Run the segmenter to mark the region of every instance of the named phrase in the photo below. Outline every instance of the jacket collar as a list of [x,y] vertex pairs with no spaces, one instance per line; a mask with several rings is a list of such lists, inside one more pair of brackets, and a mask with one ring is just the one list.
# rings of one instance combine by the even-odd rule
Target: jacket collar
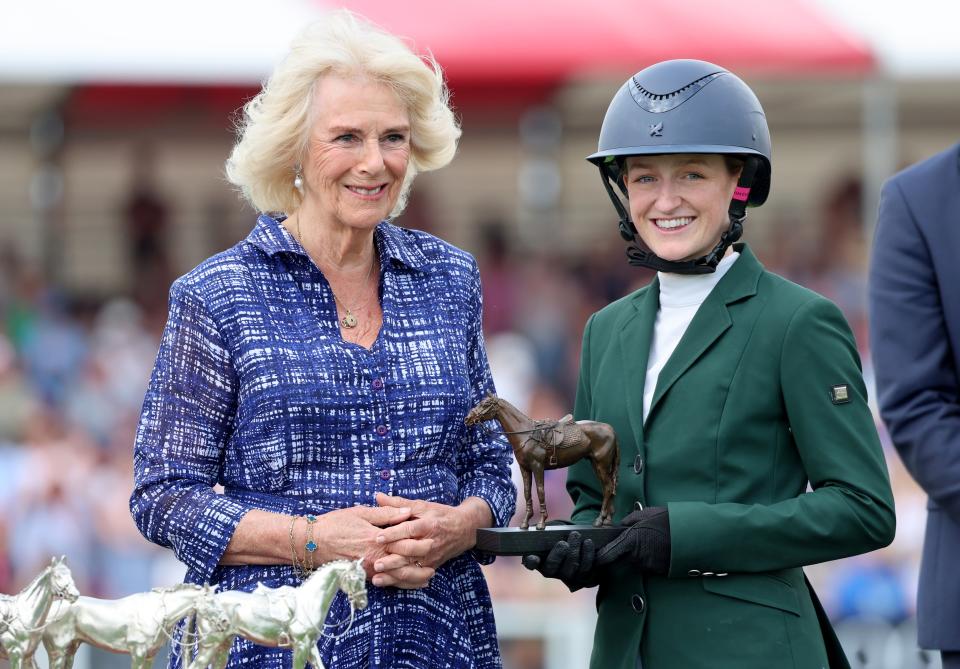
[[[416,271],[429,272],[431,264],[414,240],[410,232],[384,221],[377,225],[374,236],[383,267],[391,260]],[[247,242],[259,249],[270,257],[280,253],[290,253],[307,258],[306,251],[295,238],[282,224],[285,217],[274,217],[262,213],[258,218],[255,226],[246,238]]]
[[733,248],[740,253],[740,257],[716,286],[700,307],[676,348],[660,373],[647,420],[652,416],[659,402],[672,385],[689,369],[732,324],[728,308],[730,304],[755,295],[763,267],[745,244],[738,244]]
[[[660,400],[674,383],[682,376],[733,323],[728,311],[728,305],[755,295],[763,267],[746,244],[738,243],[733,248],[741,255],[707,297],[659,375],[648,418],[653,416]],[[620,335],[624,368],[627,377],[628,398],[632,406],[642,407],[647,364],[653,335],[653,327],[659,307],[659,282],[656,276],[646,290],[639,291],[630,298],[634,308],[623,322]],[[643,436],[642,412],[633,411],[631,415],[632,426],[639,443]],[[638,318],[642,328],[638,331],[635,326]]]
[[[759,279],[764,269],[747,244],[738,243],[733,245],[733,249],[741,255],[711,292],[703,304],[719,301],[725,305],[756,294]],[[635,310],[645,315],[652,308],[654,316],[659,306],[659,280],[656,276],[646,289],[638,291],[630,298]]]

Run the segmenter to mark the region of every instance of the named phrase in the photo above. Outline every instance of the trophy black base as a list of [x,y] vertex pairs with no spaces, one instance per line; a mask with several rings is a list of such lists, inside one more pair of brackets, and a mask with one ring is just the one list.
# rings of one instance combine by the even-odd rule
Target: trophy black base
[[618,526],[595,527],[591,525],[551,525],[542,530],[538,530],[532,527],[526,531],[516,527],[500,528],[485,528],[477,530],[477,541],[475,549],[484,552],[503,556],[537,554],[547,554],[558,541],[565,540],[572,531],[578,531],[584,539],[591,538],[597,550],[618,536],[626,528]]

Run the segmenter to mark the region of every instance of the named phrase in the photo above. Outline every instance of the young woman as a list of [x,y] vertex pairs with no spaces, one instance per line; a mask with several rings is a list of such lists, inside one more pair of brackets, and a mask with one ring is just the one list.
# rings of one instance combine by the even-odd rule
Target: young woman
[[[867,401],[855,340],[839,309],[826,299],[765,270],[740,238],[747,205],[762,205],[771,186],[770,140],[764,113],[754,93],[733,73],[703,61],[680,60],[659,63],[636,74],[616,94],[605,116],[597,153],[590,155],[618,212],[631,263],[657,269],[657,277],[647,286],[592,315],[585,328],[575,418],[610,422],[618,434],[621,453],[615,516],[626,528],[617,540],[599,550],[575,533],[541,562],[529,555],[526,564],[575,588],[600,585],[592,668],[690,669],[728,667],[765,669],[848,666],[842,651],[801,567],[869,551],[890,543],[896,522],[886,466]],[[589,465],[576,465],[569,472],[567,488],[575,504],[573,522],[591,523],[600,511],[600,486]]]

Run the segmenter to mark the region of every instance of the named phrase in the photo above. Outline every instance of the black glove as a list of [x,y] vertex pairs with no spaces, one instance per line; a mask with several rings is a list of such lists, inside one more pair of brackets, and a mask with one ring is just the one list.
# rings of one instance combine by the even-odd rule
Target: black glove
[[627,559],[637,564],[641,570],[650,573],[666,575],[669,571],[671,548],[668,510],[664,507],[651,507],[632,512],[619,523],[623,526],[629,526],[619,536],[601,549],[596,556],[596,566],[603,566],[621,559]]
[[594,571],[595,548],[592,539],[583,539],[578,531],[572,531],[567,538],[556,543],[544,560],[538,555],[525,555],[521,561],[527,569],[538,571],[546,577],[559,579],[573,592],[585,587],[593,587],[599,583],[598,575]]

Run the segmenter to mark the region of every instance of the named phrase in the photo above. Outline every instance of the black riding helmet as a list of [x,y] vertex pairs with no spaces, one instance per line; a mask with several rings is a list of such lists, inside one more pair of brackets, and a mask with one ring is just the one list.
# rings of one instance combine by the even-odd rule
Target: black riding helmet
[[[611,101],[602,125],[597,152],[586,158],[599,167],[603,183],[619,215],[621,235],[631,244],[627,252],[631,264],[673,273],[696,274],[713,272],[728,247],[740,237],[747,206],[759,206],[767,199],[771,175],[771,144],[765,114],[755,94],[740,78],[719,66],[700,60],[669,60],[651,66],[637,73],[622,86]],[[623,196],[627,195],[622,170],[627,156],[679,153],[728,154],[744,160],[744,166],[730,208],[730,227],[710,254],[693,260],[675,262],[660,258],[642,245],[627,208],[611,184],[616,184]]]

